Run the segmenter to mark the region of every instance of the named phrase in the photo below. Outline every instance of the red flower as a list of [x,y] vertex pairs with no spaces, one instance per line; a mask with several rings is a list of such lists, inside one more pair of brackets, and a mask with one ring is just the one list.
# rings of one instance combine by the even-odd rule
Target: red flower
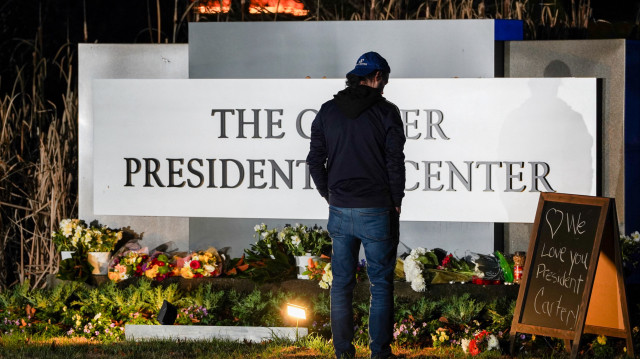
[[447,266],[451,260],[453,256],[452,254],[448,254],[442,261],[442,267],[447,267]]
[[161,267],[165,266],[165,263],[160,261],[159,262],[158,260],[157,265]]
[[200,278],[204,276],[200,273],[196,273],[195,275],[194,273],[194,278]]
[[469,345],[468,349],[470,354],[473,356],[478,355],[480,352],[479,347],[478,349],[477,343],[475,339],[472,339],[469,344]]
[[201,265],[200,261],[198,261],[192,260],[190,263],[190,267],[195,270],[195,269],[199,269],[201,266]]

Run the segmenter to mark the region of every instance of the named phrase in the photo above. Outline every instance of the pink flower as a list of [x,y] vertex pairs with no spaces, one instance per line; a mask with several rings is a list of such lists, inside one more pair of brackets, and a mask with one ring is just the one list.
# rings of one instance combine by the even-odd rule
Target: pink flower
[[123,265],[117,264],[114,268],[118,273],[122,274],[126,274],[127,270],[127,268]]

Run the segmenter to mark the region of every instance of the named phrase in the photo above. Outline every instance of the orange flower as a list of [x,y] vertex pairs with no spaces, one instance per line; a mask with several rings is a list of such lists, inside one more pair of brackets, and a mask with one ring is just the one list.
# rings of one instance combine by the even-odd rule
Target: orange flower
[[118,272],[114,272],[110,271],[108,273],[108,278],[112,281],[116,281],[116,282],[120,280],[120,274]]

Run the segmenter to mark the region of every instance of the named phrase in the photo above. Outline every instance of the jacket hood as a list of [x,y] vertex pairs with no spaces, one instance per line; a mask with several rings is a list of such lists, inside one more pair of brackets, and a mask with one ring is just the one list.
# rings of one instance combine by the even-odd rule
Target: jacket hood
[[356,87],[348,87],[333,96],[338,107],[345,116],[351,119],[355,119],[367,109],[379,101],[385,100],[380,90],[364,85],[359,85]]

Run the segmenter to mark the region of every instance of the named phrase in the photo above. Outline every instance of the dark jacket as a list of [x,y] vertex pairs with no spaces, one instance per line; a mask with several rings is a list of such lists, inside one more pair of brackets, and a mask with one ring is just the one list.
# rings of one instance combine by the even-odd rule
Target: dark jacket
[[323,104],[312,125],[310,151],[306,159],[311,175],[320,194],[328,200],[329,204],[339,207],[354,208],[383,207],[399,207],[404,196],[405,176],[404,155],[403,151],[405,140],[403,126],[398,108],[383,98],[380,91],[363,85],[353,88],[348,88],[335,95],[333,99]]

